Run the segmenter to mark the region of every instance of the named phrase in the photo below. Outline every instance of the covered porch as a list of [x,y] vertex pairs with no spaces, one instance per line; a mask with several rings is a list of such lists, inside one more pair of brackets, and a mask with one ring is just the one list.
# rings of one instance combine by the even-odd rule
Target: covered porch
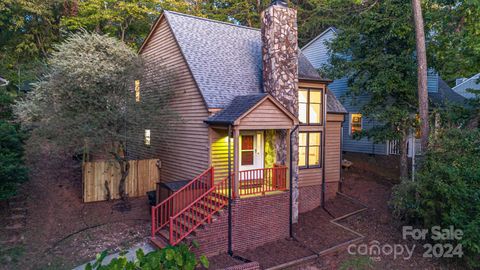
[[290,139],[291,130],[298,124],[298,120],[271,96],[266,94],[257,94],[255,95],[241,96],[234,99],[230,105],[220,112],[212,116],[206,121],[210,126],[210,164],[215,170],[214,181],[218,187],[217,192],[227,195],[230,188],[232,197],[242,198],[272,194],[289,190]]

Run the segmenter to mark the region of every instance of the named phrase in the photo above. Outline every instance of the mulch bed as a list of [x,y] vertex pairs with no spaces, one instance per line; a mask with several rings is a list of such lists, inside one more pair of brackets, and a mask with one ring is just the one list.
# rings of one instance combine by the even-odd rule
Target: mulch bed
[[226,254],[222,254],[214,256],[209,258],[209,269],[214,270],[219,269],[223,269],[229,267],[243,264],[244,262],[240,260],[234,258],[225,253]]
[[236,254],[251,261],[257,261],[263,269],[275,266],[295,260],[303,258],[309,256],[316,254],[306,248],[301,243],[294,240],[289,240],[285,239],[269,243],[253,249],[241,252],[237,252]]

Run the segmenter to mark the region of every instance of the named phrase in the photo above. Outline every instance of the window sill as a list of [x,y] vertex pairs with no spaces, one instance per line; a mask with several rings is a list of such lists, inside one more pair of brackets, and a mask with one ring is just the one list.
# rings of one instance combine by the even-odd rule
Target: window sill
[[309,167],[299,167],[299,170],[303,170],[316,169],[320,169],[323,167],[319,166],[313,166]]

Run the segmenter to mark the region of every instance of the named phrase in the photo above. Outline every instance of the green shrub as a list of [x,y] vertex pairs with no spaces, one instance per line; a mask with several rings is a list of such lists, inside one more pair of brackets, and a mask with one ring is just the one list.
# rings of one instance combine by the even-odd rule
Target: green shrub
[[15,195],[18,185],[27,179],[27,170],[23,163],[23,155],[22,136],[12,124],[4,121],[0,121],[0,200],[3,200]]
[[417,173],[415,183],[406,181],[394,188],[391,203],[394,214],[408,223],[430,228],[435,225],[444,228],[452,227],[463,230],[464,236],[457,242],[463,246],[464,258],[471,267],[480,267],[480,130],[472,130],[448,129],[439,133],[436,139],[432,142],[421,168]]
[[142,249],[137,250],[136,254],[136,258],[134,261],[130,261],[125,257],[125,253],[121,253],[121,257],[115,258],[109,263],[102,266],[102,262],[108,253],[105,251],[97,255],[97,259],[93,265],[89,263],[86,266],[85,270],[135,270],[139,269],[144,270],[192,270],[201,265],[207,269],[209,265],[208,259],[204,256],[197,258],[187,245],[182,244],[174,247],[171,246],[145,254]]

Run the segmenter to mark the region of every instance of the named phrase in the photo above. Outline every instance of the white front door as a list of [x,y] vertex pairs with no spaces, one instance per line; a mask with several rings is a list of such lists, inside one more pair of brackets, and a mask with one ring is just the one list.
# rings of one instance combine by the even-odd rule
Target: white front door
[[242,171],[247,170],[260,169],[264,168],[264,146],[263,131],[250,131],[248,132],[241,132],[240,136],[239,163],[239,170]]

